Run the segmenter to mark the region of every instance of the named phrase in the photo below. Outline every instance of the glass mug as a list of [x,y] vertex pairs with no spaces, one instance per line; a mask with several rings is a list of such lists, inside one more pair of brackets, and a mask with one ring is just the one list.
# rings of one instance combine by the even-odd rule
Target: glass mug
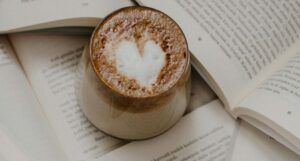
[[178,27],[184,39],[184,42],[186,46],[186,61],[181,73],[176,81],[166,90],[151,96],[141,97],[135,97],[121,93],[110,86],[97,74],[94,63],[91,56],[94,49],[92,43],[97,35],[97,32],[101,26],[118,13],[128,10],[148,11],[163,14],[159,11],[145,7],[128,7],[116,11],[106,17],[95,30],[91,38],[89,45],[86,46],[78,66],[77,95],[79,99],[79,102],[86,117],[97,127],[102,131],[114,137],[129,140],[137,140],[149,138],[156,136],[164,132],[174,125],[183,115],[189,102],[190,94],[190,84],[191,86],[190,75],[191,68],[190,61],[190,55],[188,51],[186,41],[182,32],[177,24],[173,20],[168,17],[167,18]]

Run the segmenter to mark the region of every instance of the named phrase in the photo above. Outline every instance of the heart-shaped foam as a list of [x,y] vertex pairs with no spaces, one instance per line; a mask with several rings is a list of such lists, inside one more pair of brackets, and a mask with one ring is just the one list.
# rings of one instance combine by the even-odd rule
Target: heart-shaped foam
[[140,53],[136,43],[132,41],[126,40],[122,40],[118,45],[116,52],[116,63],[117,71],[123,75],[136,80],[140,85],[144,86],[148,86],[155,82],[159,74],[165,63],[165,54],[161,47],[152,40],[146,41],[144,46],[143,53]]

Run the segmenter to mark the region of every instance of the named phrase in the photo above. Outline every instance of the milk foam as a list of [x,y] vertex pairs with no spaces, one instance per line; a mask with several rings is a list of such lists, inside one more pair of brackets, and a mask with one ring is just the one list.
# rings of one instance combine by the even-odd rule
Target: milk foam
[[117,71],[123,75],[127,76],[127,77],[135,79],[140,85],[145,86],[149,86],[156,81],[157,77],[159,74],[165,63],[165,57],[166,53],[161,49],[160,45],[155,43],[155,41],[151,40],[146,41],[143,47],[139,49],[137,45],[134,41],[122,40],[119,44],[116,50],[116,61]]

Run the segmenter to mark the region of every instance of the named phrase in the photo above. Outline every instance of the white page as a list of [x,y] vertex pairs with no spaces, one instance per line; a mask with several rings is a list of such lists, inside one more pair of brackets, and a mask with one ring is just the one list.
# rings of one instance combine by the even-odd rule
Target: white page
[[[251,117],[260,121],[264,123],[271,128],[280,135],[282,136],[299,149],[300,149],[300,130],[299,126],[300,118],[300,111],[299,107],[300,95],[299,88],[300,90],[300,76],[299,72],[300,66],[300,53],[298,52],[293,58],[289,60],[286,64],[271,75],[269,79],[266,80],[244,100],[241,103],[238,108],[234,111],[236,114],[241,116],[244,115]],[[300,46],[298,46],[298,51],[300,51]],[[273,138],[277,139],[276,137]]]
[[98,23],[100,18],[103,18],[112,11],[122,7],[133,5],[130,0],[48,0],[0,0],[0,32],[9,32],[32,29],[51,27],[74,26],[94,26]]
[[99,157],[105,153],[123,144],[123,142],[105,135],[92,125],[83,114],[80,108],[74,91],[75,75],[76,66],[83,50],[84,45],[87,43],[88,38],[79,36],[71,36],[39,34],[17,34],[10,37],[10,38],[27,75],[35,91],[50,122],[54,128],[57,135],[69,159],[73,161],[82,161],[91,160]]
[[231,147],[231,142],[237,127],[237,123],[225,112],[223,107],[219,101],[216,100],[199,108],[187,115],[177,124],[170,130],[163,134],[152,139],[130,143],[103,156],[100,160],[103,161],[169,161],[190,161],[199,160],[203,161],[214,160],[226,160],[229,151]]
[[25,152],[17,146],[16,140],[12,140],[4,131],[4,127],[0,126],[0,160],[3,161],[33,161],[32,158],[29,157],[27,153],[26,155]]
[[252,117],[243,115],[244,116],[241,116],[243,120],[254,126],[256,128],[260,130],[267,135],[275,139],[276,141],[289,148],[289,149],[297,154],[300,154],[300,152],[298,148],[285,137],[280,134],[270,127],[264,123],[261,122]]
[[232,156],[232,161],[288,161],[298,161],[300,160],[300,156],[291,151],[282,145],[260,131],[246,122],[242,121],[240,125],[239,131],[236,139]]
[[138,0],[141,4],[161,10],[171,16],[181,27],[186,35],[190,50],[195,58],[193,61],[200,61],[193,64],[202,64],[222,91],[222,94],[218,93],[221,98],[226,97],[225,103],[234,106],[251,90],[256,86],[256,80],[268,73],[266,70],[274,61],[278,60],[287,48],[294,44],[299,37],[300,31],[299,19],[300,7],[298,1],[275,1],[271,3],[267,1],[249,0],[244,1],[234,0],[229,1],[219,0],[164,0],[166,1],[154,0],[150,1],[146,0]]
[[[1,84],[0,89],[0,122],[1,126],[5,127],[5,136],[10,137],[10,139],[14,141],[20,149],[31,158],[37,161],[43,160],[44,161],[65,161],[66,157],[65,157],[56,137],[45,116],[38,101],[35,96],[33,91],[15,57],[10,45],[5,37],[0,36],[0,80]],[[7,143],[7,139],[4,137],[0,137],[1,140]],[[7,150],[8,147],[2,147]],[[0,144],[0,146],[4,146],[6,145]]]

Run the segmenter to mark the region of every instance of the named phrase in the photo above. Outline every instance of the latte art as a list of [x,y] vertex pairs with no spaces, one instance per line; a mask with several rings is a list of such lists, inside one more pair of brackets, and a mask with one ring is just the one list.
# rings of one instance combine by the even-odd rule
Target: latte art
[[91,53],[92,63],[99,78],[111,88],[120,94],[132,97],[144,97],[153,96],[166,91],[175,84],[185,70],[187,62],[187,48],[185,39],[179,27],[167,16],[159,12],[154,12],[151,10],[142,10],[138,9],[125,10],[109,17],[98,28],[95,32],[93,41],[91,43]]
[[147,87],[156,82],[158,76],[162,68],[165,64],[165,54],[162,50],[159,45],[152,40],[146,41],[143,48],[139,50],[135,42],[131,41],[123,40],[125,41],[121,41],[116,51],[116,60],[117,72],[131,79],[137,80],[135,81],[142,86]]

